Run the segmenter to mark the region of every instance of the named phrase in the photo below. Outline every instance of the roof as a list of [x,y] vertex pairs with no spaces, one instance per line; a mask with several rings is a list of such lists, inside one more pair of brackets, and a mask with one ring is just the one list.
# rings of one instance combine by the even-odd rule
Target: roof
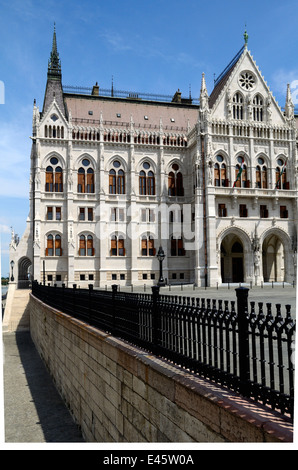
[[215,82],[215,85],[213,90],[209,98],[209,105],[210,109],[212,108],[221,92],[231,75],[236,66],[240,59],[245,49],[245,45],[244,45],[224,70],[218,77]]
[[118,127],[129,126],[132,119],[135,127],[144,128],[159,129],[161,120],[163,128],[173,132],[178,131],[187,131],[188,127],[192,128],[196,124],[198,117],[198,106],[180,103],[148,101],[135,99],[95,96],[64,93],[64,100],[67,109],[71,114],[73,124],[88,126],[99,125],[101,116],[105,126],[107,124],[113,127]]

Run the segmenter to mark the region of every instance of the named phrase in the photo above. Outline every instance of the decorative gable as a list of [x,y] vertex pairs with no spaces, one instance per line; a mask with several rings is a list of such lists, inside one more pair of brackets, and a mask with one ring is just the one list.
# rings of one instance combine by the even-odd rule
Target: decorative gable
[[40,136],[47,138],[58,138],[62,139],[67,138],[67,134],[68,124],[55,99],[51,105],[43,116],[40,123]]
[[257,121],[275,125],[283,125],[287,123],[281,110],[249,51],[244,47],[242,51],[234,61],[231,66],[216,85],[210,96],[210,105],[211,117],[218,119],[231,119],[249,121]]

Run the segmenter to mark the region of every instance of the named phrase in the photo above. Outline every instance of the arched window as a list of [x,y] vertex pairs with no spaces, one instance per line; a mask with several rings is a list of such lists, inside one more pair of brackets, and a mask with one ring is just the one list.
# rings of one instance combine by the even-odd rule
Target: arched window
[[239,164],[236,165],[235,174],[235,181],[234,186],[237,187],[249,188],[250,186],[250,180],[248,180],[247,166],[244,162],[244,158],[242,157],[238,157],[237,161],[238,159]]
[[87,193],[94,193],[94,170],[92,168],[88,168],[87,171]]
[[125,173],[120,162],[117,160],[113,162],[113,168],[109,172],[109,193],[112,194],[125,194]]
[[125,252],[124,237],[115,235],[111,237],[111,256],[125,256]]
[[59,234],[55,235],[49,234],[47,237],[46,256],[62,256],[62,252],[61,237]]
[[169,196],[184,196],[183,180],[183,176],[180,170],[179,165],[175,163],[175,164],[172,165],[172,168],[168,176],[168,192]]
[[116,171],[113,169],[111,169],[109,173],[109,193],[112,194],[116,194]]
[[140,195],[146,195],[146,175],[145,171],[141,170],[139,176],[139,191]]
[[82,162],[83,167],[82,165],[78,170],[78,185],[77,189],[78,193],[94,193],[95,191],[94,175],[94,171],[89,160],[85,158]]
[[60,235],[56,235],[55,238],[55,256],[61,256],[62,254],[61,240],[61,236]]
[[182,237],[176,238],[172,236],[171,239],[171,256],[185,256],[185,251],[183,241]]
[[81,167],[78,171],[78,193],[85,193],[85,169]]
[[47,239],[46,256],[53,256],[54,254],[54,238],[52,234],[48,235]]
[[140,195],[155,195],[155,177],[153,171],[149,168],[151,168],[149,163],[148,162],[144,162],[143,164],[143,168],[140,172],[139,177],[139,191]]
[[94,252],[93,237],[92,235],[86,235],[88,236],[82,235],[81,235],[79,239],[79,256],[94,256]]
[[276,176],[276,189],[289,189],[289,182],[287,181],[286,162],[287,161],[282,158],[277,159]]
[[85,235],[81,235],[80,237],[79,244],[79,256],[86,256],[86,239]]
[[121,168],[118,172],[117,181],[117,194],[125,194],[125,174],[123,170]]
[[147,189],[148,195],[155,195],[155,177],[153,172],[151,171],[149,171],[147,177]]
[[62,168],[57,164],[59,163],[57,158],[55,157],[51,157],[50,161],[51,165],[46,167],[46,174],[45,191],[48,192],[63,192],[63,175]]
[[152,236],[143,236],[141,242],[141,250],[142,256],[155,256],[156,254],[156,250],[154,246],[154,240]]
[[259,94],[255,96],[253,100],[253,120],[256,121],[263,121],[263,99]]
[[258,160],[258,164],[256,167],[256,187],[265,189],[268,188],[267,169],[263,158],[259,157]]
[[63,179],[62,168],[60,167],[56,167],[55,172],[55,192],[63,192]]
[[87,238],[87,256],[92,256],[94,255],[93,238],[91,235],[88,235]]
[[50,166],[49,165],[46,169],[46,180],[45,191],[48,192],[53,192],[53,188],[54,178],[53,168]]
[[223,162],[223,158],[220,154],[216,157],[217,159],[217,163],[215,163],[214,168],[214,185],[217,186],[228,186],[229,182],[227,178],[226,164]]
[[245,164],[244,164],[242,166],[238,164],[236,165],[235,178],[236,182],[235,186],[238,187],[248,187],[247,174],[247,168]]
[[238,120],[242,120],[243,118],[243,99],[242,95],[238,92],[234,94],[233,101],[233,118]]

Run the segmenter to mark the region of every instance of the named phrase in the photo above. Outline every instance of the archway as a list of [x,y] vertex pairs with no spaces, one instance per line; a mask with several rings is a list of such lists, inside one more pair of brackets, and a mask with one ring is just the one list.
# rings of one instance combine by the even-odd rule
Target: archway
[[263,272],[264,282],[283,282],[285,279],[285,260],[284,262],[285,255],[284,246],[281,239],[274,233],[269,235],[264,239],[262,247],[262,254]]
[[29,258],[25,257],[24,257],[19,260],[18,267],[18,288],[21,289],[25,289],[29,288],[31,281],[31,274],[32,264]]
[[229,234],[222,240],[221,247],[221,277],[223,283],[234,282],[244,282],[244,250],[242,242],[238,236],[234,234]]

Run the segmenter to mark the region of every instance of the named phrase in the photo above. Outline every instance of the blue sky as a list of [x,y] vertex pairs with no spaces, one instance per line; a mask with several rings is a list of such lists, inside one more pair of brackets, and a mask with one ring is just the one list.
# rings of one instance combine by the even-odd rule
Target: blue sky
[[214,77],[220,73],[243,45],[243,35],[246,23],[249,37],[248,47],[280,106],[284,106],[287,83],[292,83],[294,101],[298,101],[298,63],[297,59],[298,41],[297,27],[298,17],[298,2],[293,0],[240,2],[233,0],[207,2],[199,0],[117,0],[109,1],[46,0],[0,0],[0,95],[4,91],[4,103],[0,105],[0,218],[2,275],[7,275],[9,270],[8,246],[10,239],[10,226],[21,236],[25,229],[29,208],[29,178],[33,99],[41,110],[46,82],[47,65],[51,47],[54,21],[56,25],[58,48],[62,65],[63,84],[90,87],[97,81],[102,88],[110,88],[113,75],[115,89],[172,95],[179,87],[183,95],[188,95],[190,85],[193,98],[199,96],[202,71],[206,74],[208,92],[212,91]]

